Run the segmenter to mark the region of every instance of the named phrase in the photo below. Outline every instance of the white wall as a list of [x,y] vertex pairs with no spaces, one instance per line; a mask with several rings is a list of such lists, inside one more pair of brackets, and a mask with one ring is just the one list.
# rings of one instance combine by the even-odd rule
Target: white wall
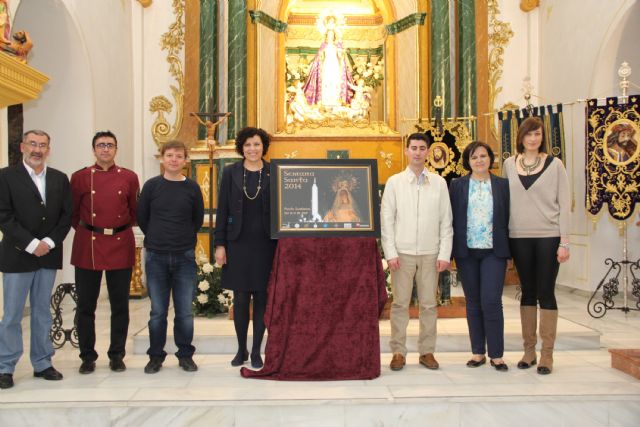
[[[535,93],[539,98],[533,100],[535,104],[573,102],[579,99],[619,95],[617,70],[622,60],[627,60],[636,71],[630,80],[640,83],[640,52],[637,46],[640,35],[640,2],[636,0],[543,0],[539,8],[529,13],[521,12],[516,1],[500,0],[502,14],[500,19],[510,23],[515,34],[505,52],[505,66],[502,80],[503,94],[499,96],[497,108],[507,101],[523,104],[521,93],[522,79],[527,72],[531,75]],[[585,190],[584,166],[585,162],[584,102],[565,106],[565,134],[568,157],[566,165],[572,183],[574,207],[572,218],[572,257],[569,263],[562,266],[558,280],[561,284],[589,291],[593,290],[606,271],[603,261],[608,257],[621,259],[622,247],[616,224],[606,214],[601,216],[594,230],[592,219],[586,215],[584,204]],[[640,255],[640,229],[632,224],[629,228],[629,259],[637,259]],[[631,93],[639,93],[637,86]]]
[[[28,63],[50,77],[39,99],[24,104],[24,129],[39,128],[48,131],[52,138],[52,146],[49,162],[51,166],[70,174],[94,161],[91,148],[91,139],[96,130],[111,129],[119,139],[118,163],[131,169],[134,165],[134,144],[133,131],[132,62],[131,43],[130,4],[105,0],[23,0],[11,4],[15,8],[13,30],[24,29],[30,32],[35,44]],[[58,279],[64,281],[73,281],[73,268],[68,265],[73,230],[65,240],[65,267]]]

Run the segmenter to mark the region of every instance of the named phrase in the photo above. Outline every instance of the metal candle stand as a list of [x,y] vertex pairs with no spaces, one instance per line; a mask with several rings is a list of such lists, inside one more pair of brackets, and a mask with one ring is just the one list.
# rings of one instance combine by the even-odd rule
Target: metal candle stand
[[[627,225],[623,222],[623,259],[617,262],[611,258],[605,259],[605,265],[609,266],[608,270],[597,286],[588,303],[588,313],[595,318],[600,318],[604,316],[608,310],[620,310],[626,313],[633,310],[640,311],[640,258],[635,262],[628,260],[627,237]],[[620,276],[622,272],[623,284],[623,305],[619,307],[615,307],[614,297],[619,294]],[[629,288],[629,283],[632,286],[631,293],[637,300],[634,307],[630,307],[628,294]],[[596,299],[596,295],[602,288],[602,300]],[[629,274],[631,277],[631,284],[629,281]]]
[[[78,340],[77,323],[77,309],[78,297],[76,291],[76,287],[74,283],[65,283],[59,285],[54,293],[51,297],[51,306],[53,321],[49,334],[50,339],[55,349],[60,349],[68,340],[75,349],[79,346]],[[63,325],[61,304],[67,294],[71,295],[75,305],[73,309],[75,311],[73,325],[72,329],[64,329]]]

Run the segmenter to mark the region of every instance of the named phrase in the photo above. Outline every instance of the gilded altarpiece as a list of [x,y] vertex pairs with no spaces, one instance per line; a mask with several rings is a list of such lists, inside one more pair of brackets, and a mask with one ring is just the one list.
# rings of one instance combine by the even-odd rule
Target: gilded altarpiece
[[[430,106],[436,93],[431,93],[432,61],[431,33],[439,29],[432,19],[433,8],[444,1],[415,0],[246,0],[246,49],[242,49],[246,68],[242,84],[235,82],[237,87],[242,87],[241,96],[246,102],[246,118],[235,124],[262,127],[274,136],[267,158],[372,158],[377,160],[381,189],[389,177],[405,168],[403,137],[414,131],[416,124],[430,121]],[[197,48],[200,35],[194,17],[185,29],[186,63],[184,74],[186,88],[182,115],[184,123],[176,126],[193,130],[188,113],[201,110],[193,90],[198,83]],[[225,164],[238,158],[232,145],[224,145],[215,156],[213,177],[209,172],[206,150],[194,149],[191,153],[190,173],[200,184],[204,192],[213,185],[214,196],[221,169]],[[478,1],[475,5],[478,61],[476,79],[480,86],[487,80],[487,6]],[[176,17],[200,15],[202,0],[184,0],[186,13]],[[477,117],[493,108],[481,94],[485,91],[478,86]],[[233,15],[233,33],[226,22],[218,23],[232,36],[242,23]],[[323,100],[323,82],[335,83],[333,95]],[[199,239],[199,247],[208,248],[208,231],[204,228]],[[252,20],[255,13],[263,14],[276,27]],[[221,64],[215,76],[228,80],[228,71]],[[483,135],[484,121],[478,120],[478,135]],[[229,95],[221,93],[217,100]],[[189,139],[180,131],[183,140]],[[233,84],[228,81],[228,92]]]

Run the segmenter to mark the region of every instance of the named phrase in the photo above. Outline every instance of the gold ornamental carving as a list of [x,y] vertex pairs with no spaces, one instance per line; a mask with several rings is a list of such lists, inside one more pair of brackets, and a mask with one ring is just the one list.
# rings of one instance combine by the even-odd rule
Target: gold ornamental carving
[[383,151],[380,151],[379,153],[381,158],[382,158],[385,165],[388,169],[391,169],[393,160],[393,153],[387,153]]
[[147,296],[147,290],[144,286],[142,279],[142,247],[136,245],[135,252],[135,263],[132,271],[132,275],[130,283],[130,289],[129,294],[131,298],[143,298]]
[[[498,94],[502,91],[502,87],[497,85],[503,73],[503,57],[505,48],[514,34],[509,23],[500,21],[497,17],[500,13],[499,5],[497,0],[488,0],[489,22],[489,111],[494,111]],[[493,138],[498,139],[497,129],[493,119],[490,123],[490,130]]]
[[37,99],[49,77],[45,75],[13,56],[0,51],[0,108],[21,103],[33,99]]
[[520,3],[520,9],[525,12],[529,12],[537,8],[540,4],[540,0],[521,0]]
[[136,0],[145,8],[146,8],[150,6],[152,4],[153,0]]
[[184,20],[185,4],[185,0],[174,0],[172,5],[175,17],[175,21],[170,25],[168,31],[161,36],[161,50],[165,50],[168,52],[166,60],[169,65],[169,71],[171,75],[176,81],[177,85],[171,85],[170,87],[176,108],[175,121],[173,125],[170,124],[164,114],[172,112],[173,104],[163,95],[156,96],[150,100],[149,111],[157,115],[151,129],[151,132],[155,143],[159,147],[165,142],[175,138],[179,132],[183,118],[184,95],[185,89],[184,74],[180,54],[184,45],[185,31]]

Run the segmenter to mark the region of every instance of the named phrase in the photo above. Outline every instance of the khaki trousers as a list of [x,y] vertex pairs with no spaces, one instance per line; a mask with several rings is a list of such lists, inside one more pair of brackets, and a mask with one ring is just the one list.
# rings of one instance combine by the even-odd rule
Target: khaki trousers
[[437,328],[437,282],[438,274],[436,270],[437,255],[413,255],[399,254],[400,268],[392,273],[392,282],[393,300],[390,312],[391,333],[390,348],[393,353],[400,353],[406,356],[407,351],[406,344],[406,331],[409,320],[409,306],[412,292],[414,277],[416,281],[419,305],[419,327],[418,350],[421,355],[435,352]]

